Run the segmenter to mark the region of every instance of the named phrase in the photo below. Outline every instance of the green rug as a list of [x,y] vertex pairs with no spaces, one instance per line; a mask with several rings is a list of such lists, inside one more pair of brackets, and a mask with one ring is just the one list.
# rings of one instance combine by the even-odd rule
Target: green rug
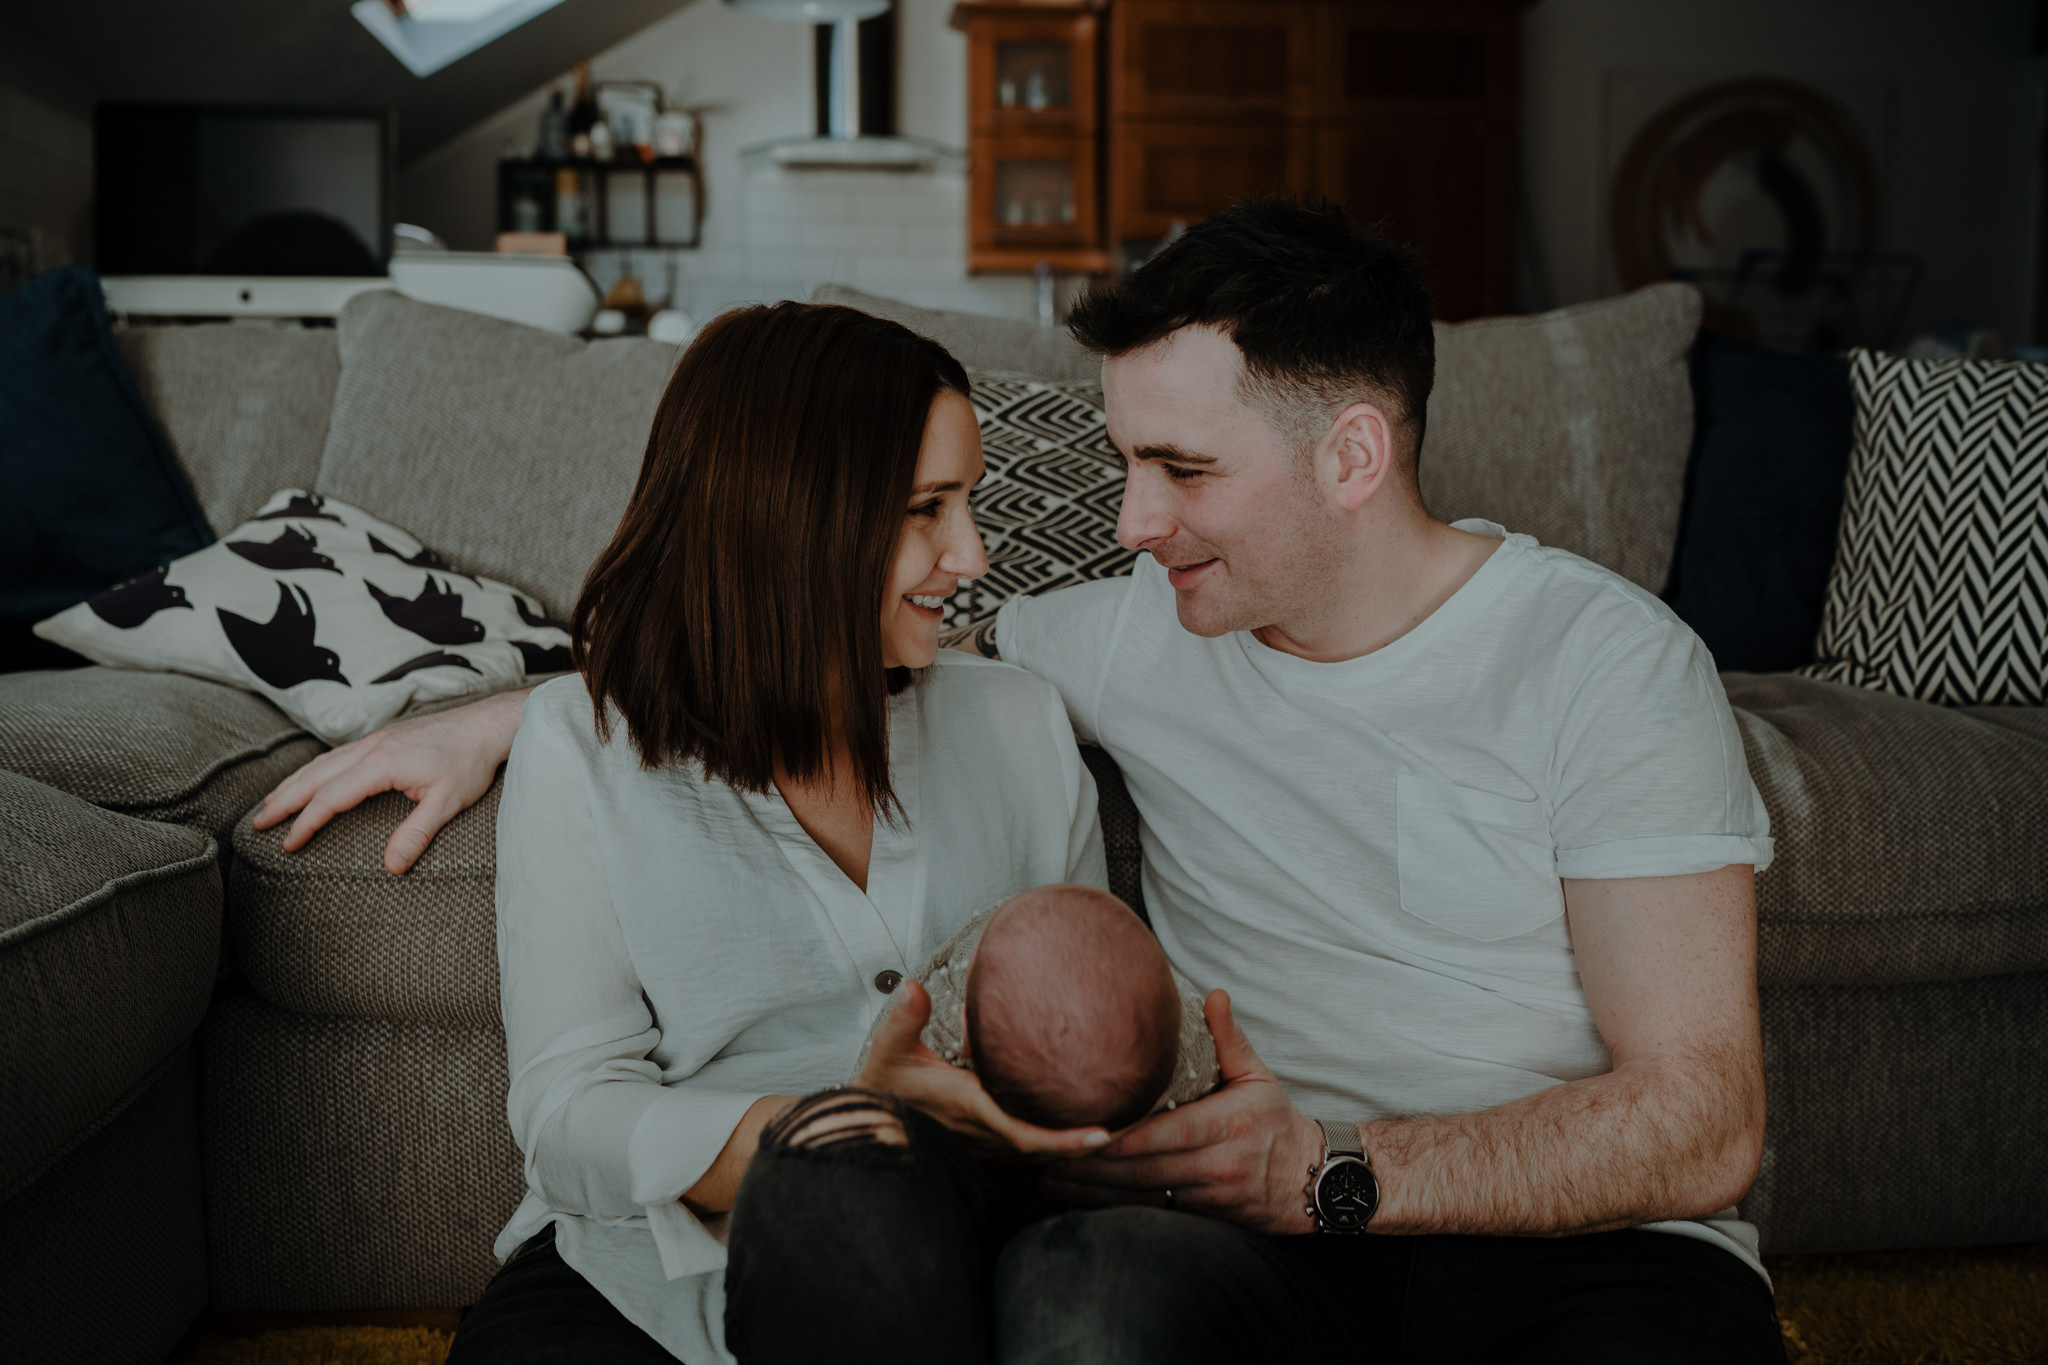
[[[2048,1244],[2006,1248],[1770,1258],[1790,1365],[2048,1365]],[[201,1329],[176,1358],[175,1365],[442,1365],[453,1335],[429,1326],[298,1326],[237,1336],[216,1326]]]

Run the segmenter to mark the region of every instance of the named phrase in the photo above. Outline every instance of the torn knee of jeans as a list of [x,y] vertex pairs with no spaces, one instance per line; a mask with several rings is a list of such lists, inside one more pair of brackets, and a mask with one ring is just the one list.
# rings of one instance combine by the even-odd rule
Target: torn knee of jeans
[[882,1155],[881,1149],[893,1149],[906,1155],[910,1139],[901,1107],[893,1097],[860,1090],[834,1090],[807,1096],[769,1125],[761,1137],[762,1146],[779,1152],[803,1155],[869,1153]]

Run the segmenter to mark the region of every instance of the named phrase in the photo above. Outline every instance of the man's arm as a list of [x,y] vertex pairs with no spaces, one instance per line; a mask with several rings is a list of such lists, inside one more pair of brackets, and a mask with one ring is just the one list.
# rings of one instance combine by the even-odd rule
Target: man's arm
[[1568,917],[1584,989],[1614,1064],[1611,1071],[1472,1116],[1397,1120],[1364,1125],[1363,1132],[1385,1196],[1374,1228],[1389,1232],[1573,1233],[1707,1214],[1735,1204],[1755,1179],[1763,1142],[1764,1091],[1755,961],[1754,873],[1745,864],[1698,876],[1564,881]]
[[1000,659],[1000,654],[996,641],[996,625],[994,617],[989,617],[980,623],[945,633],[941,638],[941,643],[945,646],[990,659]]
[[[1371,1230],[1383,1233],[1567,1234],[1712,1213],[1736,1202],[1754,1178],[1762,1146],[1764,1100],[1755,970],[1753,870],[1738,864],[1698,876],[1564,882],[1568,918],[1587,999],[1613,1060],[1613,1070],[1476,1114],[1383,1120],[1360,1125],[1383,1198]],[[1218,992],[1209,1009],[1226,1086],[1207,1099],[1146,1121],[1096,1157],[1058,1166],[1048,1192],[1076,1203],[1158,1202],[1157,1192],[1172,1188],[1176,1203],[1279,1234],[1309,1231],[1303,1196],[1308,1167],[1322,1156],[1321,1131],[1292,1105],[1237,1028]]]

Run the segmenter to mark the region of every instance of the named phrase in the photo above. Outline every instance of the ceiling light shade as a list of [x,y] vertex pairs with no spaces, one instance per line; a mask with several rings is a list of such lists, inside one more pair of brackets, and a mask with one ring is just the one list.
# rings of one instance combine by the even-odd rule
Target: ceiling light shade
[[355,0],[350,13],[417,77],[426,77],[559,4],[563,0],[412,0],[395,6],[388,0]]
[[863,20],[886,12],[891,6],[891,0],[725,0],[729,6],[739,11],[762,18],[810,24],[827,24],[845,20]]

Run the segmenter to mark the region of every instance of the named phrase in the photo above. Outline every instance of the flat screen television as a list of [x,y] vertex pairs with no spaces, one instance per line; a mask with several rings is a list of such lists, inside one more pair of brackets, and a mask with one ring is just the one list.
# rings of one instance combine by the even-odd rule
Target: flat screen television
[[384,275],[390,252],[392,217],[393,120],[386,111],[118,103],[103,103],[95,111],[96,266],[102,275],[371,277]]

